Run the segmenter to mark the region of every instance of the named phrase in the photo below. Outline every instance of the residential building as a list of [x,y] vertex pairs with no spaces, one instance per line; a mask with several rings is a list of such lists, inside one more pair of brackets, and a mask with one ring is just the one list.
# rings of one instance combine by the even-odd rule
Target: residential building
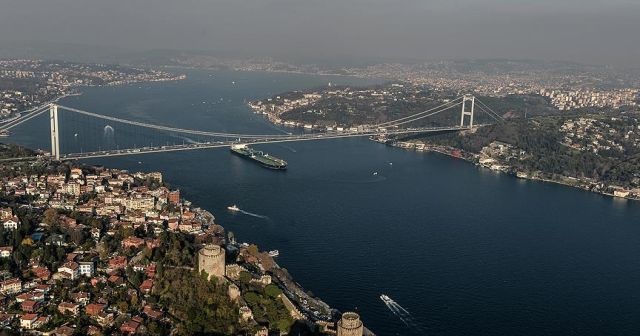
[[11,255],[13,251],[13,247],[11,246],[1,246],[0,249],[0,258],[9,258]]
[[94,275],[95,269],[95,263],[91,261],[87,261],[89,262],[79,262],[79,274],[84,276],[91,277]]
[[79,267],[78,263],[71,261],[65,263],[60,267],[58,268],[58,272],[68,274],[71,280],[76,280],[79,275]]

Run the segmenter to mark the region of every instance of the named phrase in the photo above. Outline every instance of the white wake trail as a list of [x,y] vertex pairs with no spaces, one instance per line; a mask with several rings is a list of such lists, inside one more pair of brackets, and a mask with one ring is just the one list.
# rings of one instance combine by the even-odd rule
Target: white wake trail
[[243,210],[239,210],[239,212],[241,212],[243,214],[254,217],[264,219],[268,219],[268,217],[266,216],[253,213]]
[[421,332],[426,333],[426,331],[420,323],[416,321],[410,312],[395,301],[389,298],[388,302],[384,301],[385,304],[390,311],[403,322],[406,326],[414,329]]
[[391,312],[399,318],[407,327],[411,327],[411,321],[406,319],[404,315],[395,307],[389,303],[384,302],[386,303],[385,304]]

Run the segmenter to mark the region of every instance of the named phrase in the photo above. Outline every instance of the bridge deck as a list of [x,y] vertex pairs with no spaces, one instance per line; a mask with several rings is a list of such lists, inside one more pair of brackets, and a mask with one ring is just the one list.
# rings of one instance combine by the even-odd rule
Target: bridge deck
[[[247,144],[261,144],[291,142],[324,140],[346,138],[386,135],[412,134],[469,130],[469,127],[439,127],[393,130],[382,132],[372,131],[337,133],[320,133],[299,135],[272,139],[268,138],[260,139],[253,138],[243,140],[242,143]],[[92,152],[76,153],[70,153],[61,156],[61,159],[84,159],[116,156],[137,155],[155,153],[170,152],[227,147],[239,143],[236,141],[220,141],[216,142],[196,143],[188,144],[150,147],[134,148]],[[477,125],[473,127],[479,127],[484,125]]]

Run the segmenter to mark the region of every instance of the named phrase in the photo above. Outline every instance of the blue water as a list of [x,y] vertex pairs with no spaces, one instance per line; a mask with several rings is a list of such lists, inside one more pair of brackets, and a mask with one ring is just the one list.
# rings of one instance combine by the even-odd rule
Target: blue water
[[[161,170],[172,185],[180,188],[186,198],[215,213],[218,222],[235,233],[239,240],[258,243],[263,249],[279,249],[279,261],[303,286],[339,310],[358,309],[367,326],[379,335],[628,335],[640,332],[640,204],[618,200],[557,185],[519,180],[446,157],[391,148],[363,139],[343,139],[262,146],[265,150],[290,162],[288,172],[269,171],[222,149],[93,160],[88,162],[133,170]],[[244,100],[264,97],[286,90],[322,85],[328,82],[360,84],[367,82],[350,78],[258,73],[189,71],[187,81],[85,89],[83,96],[66,98],[62,104],[137,120],[201,129],[251,133],[278,132],[274,127],[245,108]],[[47,147],[47,119],[17,129],[14,139],[33,146]],[[411,314],[409,327],[378,298],[381,293],[387,294]],[[234,203],[251,215],[227,212],[226,207]]]

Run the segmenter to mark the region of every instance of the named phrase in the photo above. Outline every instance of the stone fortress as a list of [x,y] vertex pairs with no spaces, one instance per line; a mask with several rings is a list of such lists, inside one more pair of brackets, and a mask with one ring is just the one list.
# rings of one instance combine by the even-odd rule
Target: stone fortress
[[364,327],[359,315],[354,312],[345,312],[337,323],[337,336],[362,336],[364,331]]
[[[202,271],[206,272],[210,281],[213,277],[227,281],[227,277],[233,278],[237,278],[242,268],[235,264],[226,265],[225,260],[225,250],[222,246],[214,244],[208,244],[198,251],[198,271]],[[354,312],[345,312],[335,326],[337,336],[363,336],[365,333],[365,329],[359,315]],[[235,301],[242,300],[239,287],[231,281],[228,290],[230,299]],[[250,320],[253,318],[251,309],[243,304],[240,308],[241,317],[245,320]],[[254,280],[266,285],[271,284],[271,277],[267,275],[263,275],[259,280]],[[260,331],[257,335],[262,335]]]
[[198,271],[205,271],[208,275],[209,280],[213,277],[223,278],[225,275],[225,251],[222,247],[218,245],[208,244],[203,247],[198,253]]

